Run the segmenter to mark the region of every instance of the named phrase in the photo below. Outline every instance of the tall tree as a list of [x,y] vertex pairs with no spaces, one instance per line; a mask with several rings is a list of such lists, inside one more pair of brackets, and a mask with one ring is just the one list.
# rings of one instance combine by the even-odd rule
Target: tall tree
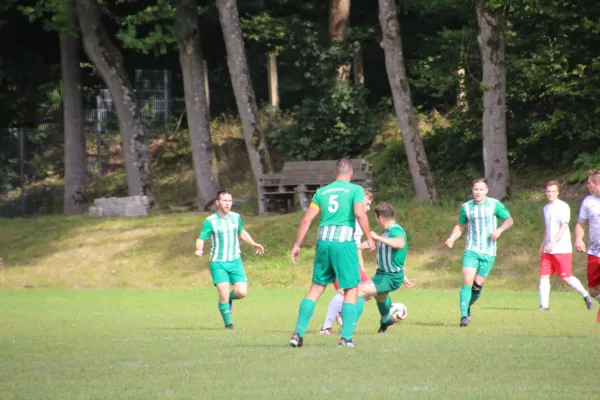
[[69,24],[59,32],[62,84],[63,90],[63,116],[65,168],[64,185],[64,211],[66,215],[82,213],[85,211],[86,195],[86,149],[84,129],[83,92],[82,74],[80,64],[80,40],[75,31],[76,23],[75,0],[65,0],[65,16]]
[[[330,0],[329,16],[328,27],[329,37],[332,45],[340,45],[345,42],[350,34],[350,0]],[[347,63],[338,67],[338,75],[340,80],[345,81],[349,81],[350,75],[350,64]]]
[[491,8],[487,6],[485,0],[477,0],[476,4],[477,30],[477,39],[482,59],[483,79],[482,83],[483,95],[483,151],[484,173],[489,185],[489,196],[494,198],[503,199],[508,196],[509,180],[509,170],[506,129],[506,85],[505,46],[503,30],[503,10],[499,8]]
[[413,183],[417,196],[421,200],[436,200],[437,192],[433,175],[431,171],[419,131],[418,122],[413,107],[408,79],[405,68],[399,24],[397,17],[395,0],[379,0],[379,18],[382,31],[382,38],[381,45],[385,53],[385,61],[388,78],[391,88],[394,106],[399,123]]
[[144,143],[145,135],[137,98],[134,90],[126,71],[122,55],[110,39],[102,20],[98,0],[77,0],[77,9],[84,48],[89,58],[95,66],[111,94],[117,115],[122,142],[122,150],[124,155],[129,195],[148,195],[153,203],[155,199],[152,186],[152,176],[147,144]]
[[266,171],[272,171],[272,166],[264,134],[260,126],[259,115],[249,71],[240,24],[236,0],[217,0],[216,4],[218,9],[220,22],[226,46],[228,67],[232,82],[237,107],[242,123],[242,127],[251,166],[257,184],[260,175]]
[[174,28],[178,37],[179,55],[183,78],[187,119],[190,136],[195,174],[201,211],[213,199],[218,189],[217,181],[212,172],[212,146],[208,105],[205,93],[204,69],[200,35],[198,23],[197,5],[196,0],[178,0],[176,4],[176,15],[178,23]]

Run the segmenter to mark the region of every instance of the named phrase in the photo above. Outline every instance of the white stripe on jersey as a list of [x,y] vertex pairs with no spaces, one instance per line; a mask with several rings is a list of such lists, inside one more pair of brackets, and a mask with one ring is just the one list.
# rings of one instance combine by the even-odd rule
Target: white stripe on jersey
[[211,221],[212,229],[213,229],[212,238],[211,238],[214,244],[213,254],[211,254],[211,261],[215,261],[217,260],[221,244],[219,240],[218,231],[218,219],[216,218]]

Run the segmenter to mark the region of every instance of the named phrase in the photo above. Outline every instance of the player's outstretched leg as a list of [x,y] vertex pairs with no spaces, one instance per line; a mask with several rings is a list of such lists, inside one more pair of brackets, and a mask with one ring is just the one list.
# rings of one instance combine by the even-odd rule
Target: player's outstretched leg
[[[342,326],[341,337],[347,343],[352,341],[352,337],[356,326],[357,316],[357,308],[356,304],[350,303],[344,303],[342,307],[342,318],[344,322]],[[355,347],[353,346],[347,346],[350,347]]]
[[377,333],[384,333],[388,327],[393,325],[396,321],[392,318],[390,318],[390,310],[392,302],[390,297],[386,296],[385,301],[381,302],[376,298],[376,302],[381,318],[380,319],[380,326]]
[[321,330],[319,333],[322,334],[333,334],[332,325],[333,327],[333,322],[336,318],[342,307],[344,298],[341,294],[337,293],[332,299],[329,304],[327,314]]
[[230,306],[228,302],[226,303],[222,303],[218,302],[218,307],[225,325],[226,329],[233,329],[233,326],[231,318]]
[[299,312],[296,327],[291,339],[290,340],[290,346],[295,347],[303,347],[303,337],[305,333],[311,318],[313,314],[316,302],[305,297],[301,302],[299,308]]
[[564,278],[565,283],[566,283],[572,288],[578,292],[583,298],[585,302],[587,309],[590,310],[593,308],[593,303],[589,295],[588,291],[584,288],[579,279],[574,276],[569,276],[571,277]]
[[466,327],[469,323],[468,312],[471,302],[470,304],[472,293],[472,286],[467,285],[463,284],[460,291],[460,310],[461,314],[460,327]]

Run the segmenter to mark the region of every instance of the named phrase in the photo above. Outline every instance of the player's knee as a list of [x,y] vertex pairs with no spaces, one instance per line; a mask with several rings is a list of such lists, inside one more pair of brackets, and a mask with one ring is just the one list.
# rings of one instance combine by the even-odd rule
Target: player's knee
[[598,287],[589,288],[589,292],[592,297],[595,297],[600,294],[600,286],[596,286]]
[[234,291],[238,298],[241,299],[245,297],[246,297],[248,291],[247,287],[243,287],[245,288],[236,288]]
[[475,282],[474,282],[472,286],[472,290],[475,292],[481,292],[483,287],[483,284],[479,284]]

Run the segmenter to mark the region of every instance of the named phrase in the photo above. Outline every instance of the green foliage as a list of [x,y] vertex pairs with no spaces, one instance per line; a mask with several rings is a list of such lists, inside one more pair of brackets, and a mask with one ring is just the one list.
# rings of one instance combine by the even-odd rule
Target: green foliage
[[78,30],[73,21],[73,16],[74,11],[71,6],[71,2],[66,0],[39,0],[32,6],[18,6],[19,10],[28,18],[30,22],[34,22],[38,20],[43,20],[44,26],[46,30],[76,35]]
[[597,152],[593,153],[586,152],[580,154],[573,163],[574,170],[569,177],[567,183],[579,183],[584,182],[588,179],[587,172],[590,170],[600,170],[600,153]]
[[175,20],[175,9],[171,1],[167,0],[157,0],[155,4],[146,7],[136,12],[130,14],[122,18],[120,30],[117,34],[117,38],[122,41],[124,47],[135,49],[144,54],[152,52],[157,55],[162,54],[166,54],[170,47],[177,42],[174,20]]
[[296,82],[305,88],[309,86],[311,95],[305,98],[293,108],[295,124],[291,125],[279,125],[268,133],[269,143],[288,160],[315,159],[332,159],[344,156],[354,156],[360,153],[371,143],[378,131],[380,116],[378,111],[368,107],[366,102],[367,90],[363,87],[338,78],[338,68],[350,63],[352,51],[357,44],[350,39],[348,44],[329,46],[313,24],[298,22],[289,47],[292,51],[299,52],[296,63],[297,70],[303,74]]
[[374,175],[374,186],[373,188],[377,198],[386,199],[404,197],[412,197],[414,191],[411,177],[407,162],[404,145],[401,140],[390,140],[383,151],[374,153],[368,157],[370,164],[370,169]]

